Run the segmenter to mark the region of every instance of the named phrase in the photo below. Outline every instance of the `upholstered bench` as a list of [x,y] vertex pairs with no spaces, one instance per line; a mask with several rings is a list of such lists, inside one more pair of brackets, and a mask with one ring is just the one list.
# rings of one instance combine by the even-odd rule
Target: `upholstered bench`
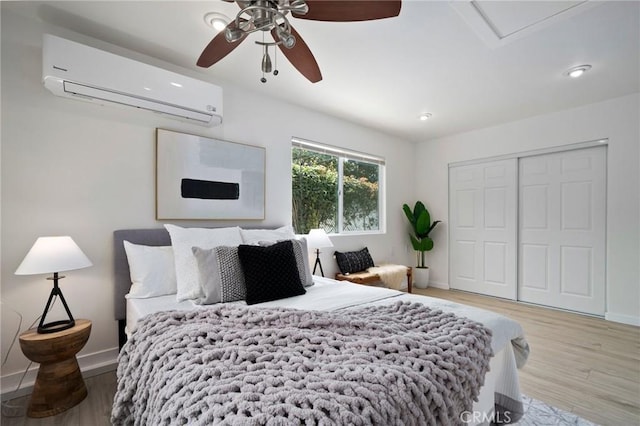
[[[336,273],[335,279],[341,281],[343,280],[358,284],[368,285],[381,282],[381,277],[377,274],[371,273],[365,270],[360,272],[345,274],[340,273]],[[408,286],[407,287],[408,293],[412,293],[412,268],[407,266],[407,274],[406,272]]]

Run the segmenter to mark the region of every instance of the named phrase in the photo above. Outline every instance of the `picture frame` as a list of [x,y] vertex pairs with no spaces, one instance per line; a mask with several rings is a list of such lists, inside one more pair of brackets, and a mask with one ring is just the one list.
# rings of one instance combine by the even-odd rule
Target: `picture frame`
[[265,148],[156,128],[156,220],[184,219],[189,220],[264,220],[265,204]]

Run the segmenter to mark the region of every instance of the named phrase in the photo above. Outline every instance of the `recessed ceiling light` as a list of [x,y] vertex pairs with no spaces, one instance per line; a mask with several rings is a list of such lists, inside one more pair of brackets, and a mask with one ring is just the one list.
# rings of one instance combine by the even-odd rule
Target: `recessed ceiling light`
[[568,69],[565,74],[571,78],[575,78],[579,77],[592,68],[592,66],[591,65],[585,64],[586,65],[581,65]]
[[430,113],[422,113],[419,117],[419,118],[421,121],[425,121],[432,117],[432,114]]
[[204,20],[207,25],[217,31],[221,31],[229,24],[230,20],[226,15],[219,13],[215,12],[211,12],[204,15]]

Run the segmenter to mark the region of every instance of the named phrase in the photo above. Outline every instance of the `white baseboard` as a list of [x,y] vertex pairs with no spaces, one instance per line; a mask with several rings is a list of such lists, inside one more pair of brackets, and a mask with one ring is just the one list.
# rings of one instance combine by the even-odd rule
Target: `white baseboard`
[[448,283],[444,283],[431,281],[429,283],[429,287],[431,287],[441,289],[449,290],[450,288]]
[[609,321],[616,322],[636,326],[640,326],[640,317],[621,314],[609,313],[605,313],[605,319]]
[[[115,370],[117,366],[118,347],[76,357],[83,376],[87,378],[107,372]],[[39,366],[38,364],[33,364],[27,372],[18,390],[16,389],[24,372],[24,370],[1,377],[1,397],[2,401],[19,397],[30,394],[33,388]]]

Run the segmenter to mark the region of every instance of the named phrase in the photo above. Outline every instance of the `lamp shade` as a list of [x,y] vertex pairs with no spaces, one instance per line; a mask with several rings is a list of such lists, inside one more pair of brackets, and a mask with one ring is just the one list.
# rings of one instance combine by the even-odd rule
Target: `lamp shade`
[[314,249],[318,249],[322,248],[333,247],[333,245],[331,241],[326,233],[323,229],[311,229],[307,237],[307,241],[309,248]]
[[59,272],[79,269],[92,266],[92,263],[73,240],[68,236],[55,236],[51,237],[39,237],[25,257],[15,272],[16,275],[29,275]]

